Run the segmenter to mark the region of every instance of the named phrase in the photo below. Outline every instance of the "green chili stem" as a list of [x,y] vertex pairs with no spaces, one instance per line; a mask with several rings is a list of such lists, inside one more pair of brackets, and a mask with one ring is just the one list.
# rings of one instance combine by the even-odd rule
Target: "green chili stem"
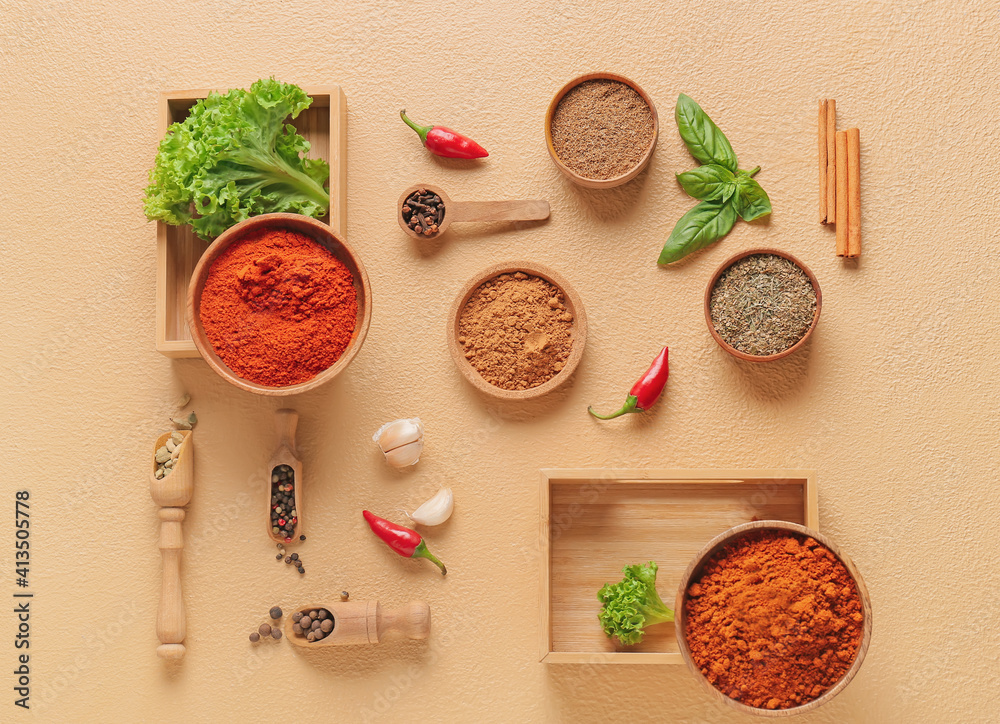
[[447,571],[445,565],[427,549],[425,542],[422,539],[415,549],[411,557],[423,557],[429,559],[441,569],[442,575],[446,575]]
[[406,115],[405,109],[400,111],[400,115],[403,121],[415,131],[420,137],[423,144],[426,145],[427,134],[433,129],[433,126],[421,126],[410,120]]
[[588,412],[596,418],[598,419],[605,420],[612,419],[622,415],[640,411],[637,407],[638,397],[634,395],[629,395],[623,407],[615,412],[608,415],[601,415],[595,412],[592,407],[588,407]]

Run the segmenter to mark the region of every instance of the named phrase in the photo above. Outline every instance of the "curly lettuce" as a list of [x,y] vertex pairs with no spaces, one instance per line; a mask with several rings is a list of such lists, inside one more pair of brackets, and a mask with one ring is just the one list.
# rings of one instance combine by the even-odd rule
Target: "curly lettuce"
[[194,105],[185,121],[171,125],[159,146],[145,194],[144,209],[147,218],[175,225],[191,224],[198,237],[210,241],[232,225],[254,215],[276,212],[292,212],[320,218],[327,213],[330,200],[326,185],[330,168],[324,160],[304,158],[311,145],[284,119],[295,118],[312,103],[310,98],[297,86],[272,79],[257,80],[249,90],[233,89],[224,94],[214,93]]
[[655,585],[658,565],[651,561],[644,565],[633,565],[623,567],[624,579],[618,583],[605,585],[598,593],[598,599],[603,605],[598,616],[604,631],[609,636],[616,636],[623,645],[637,644],[642,640],[645,627],[674,620],[674,612],[663,603],[656,590]]

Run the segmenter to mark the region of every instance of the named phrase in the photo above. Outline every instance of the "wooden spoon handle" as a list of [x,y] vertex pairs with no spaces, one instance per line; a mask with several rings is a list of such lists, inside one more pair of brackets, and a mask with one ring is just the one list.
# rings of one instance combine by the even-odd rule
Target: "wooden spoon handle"
[[276,430],[280,440],[280,444],[287,446],[292,453],[297,455],[295,444],[295,435],[297,427],[298,418],[298,414],[295,410],[289,409],[281,409],[276,411],[275,417]]
[[446,207],[445,218],[455,222],[513,221],[522,220],[540,220],[548,218],[550,214],[549,202],[543,200],[512,200],[514,201],[451,202]]
[[159,546],[163,564],[161,595],[157,618],[157,635],[162,645],[158,649],[158,654],[164,658],[181,658],[184,653],[183,641],[186,635],[186,621],[180,574],[180,564],[183,547],[182,522],[185,516],[184,510],[177,508],[161,508],[158,514],[161,521]]
[[398,631],[410,639],[421,640],[428,638],[430,631],[430,609],[427,603],[420,601],[412,601],[397,609],[382,611],[378,628],[378,636],[380,640],[387,631]]

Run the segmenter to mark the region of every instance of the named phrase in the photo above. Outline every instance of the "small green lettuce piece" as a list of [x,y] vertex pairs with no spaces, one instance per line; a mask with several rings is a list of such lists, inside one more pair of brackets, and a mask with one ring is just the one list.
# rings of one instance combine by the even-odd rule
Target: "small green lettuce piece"
[[324,160],[303,158],[311,146],[285,119],[297,117],[312,101],[300,87],[270,79],[257,80],[249,90],[233,89],[224,94],[214,93],[194,105],[185,121],[171,125],[160,144],[145,193],[144,210],[147,218],[175,225],[191,224],[198,236],[209,241],[236,223],[254,215],[276,212],[292,212],[319,218],[327,213],[330,195],[324,186],[329,176],[329,166]]
[[622,570],[625,575],[623,580],[614,584],[607,584],[599,590],[597,597],[603,605],[598,616],[604,631],[609,636],[616,636],[623,645],[637,644],[642,640],[645,627],[674,620],[674,614],[661,600],[655,588],[657,564],[651,561],[644,565],[625,566]]

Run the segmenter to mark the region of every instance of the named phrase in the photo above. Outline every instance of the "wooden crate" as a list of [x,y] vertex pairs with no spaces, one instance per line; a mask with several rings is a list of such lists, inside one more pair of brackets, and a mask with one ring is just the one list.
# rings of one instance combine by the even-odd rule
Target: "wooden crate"
[[799,523],[818,531],[818,503],[814,471],[774,469],[702,470],[549,469],[541,470],[540,503],[541,587],[540,660],[547,663],[600,664],[683,664],[671,623],[649,628],[640,644],[626,648],[604,634],[597,617],[600,607],[596,592],[606,583],[622,580],[622,567],[654,560],[658,565],[657,590],[668,607],[672,607],[680,578],[690,561],[713,537],[735,525],[757,519],[777,519]]
[[[196,263],[209,244],[194,235],[190,226],[179,227],[157,222],[156,350],[169,357],[199,357],[186,322],[186,300],[188,283]],[[347,108],[345,95],[339,85],[304,87],[313,101],[312,105],[291,122],[312,146],[308,156],[324,159],[330,164],[331,212],[323,220],[331,225],[342,237],[346,237],[347,168],[346,161],[347,139]],[[184,120],[196,101],[207,97],[209,90],[165,91],[160,97],[158,137],[162,138],[170,124]]]

